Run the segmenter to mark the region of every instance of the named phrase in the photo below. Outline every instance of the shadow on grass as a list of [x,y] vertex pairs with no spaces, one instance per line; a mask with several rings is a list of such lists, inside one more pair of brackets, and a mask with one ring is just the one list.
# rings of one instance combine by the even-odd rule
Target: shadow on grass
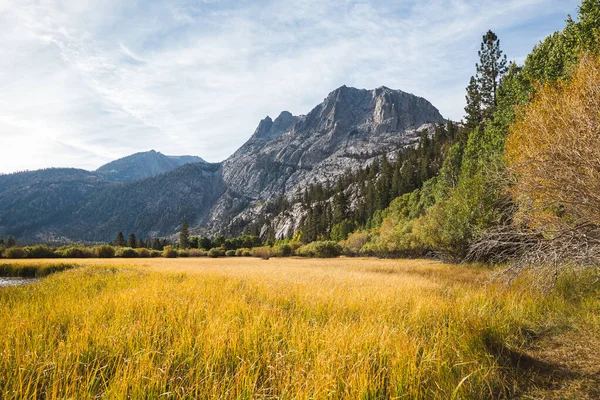
[[[561,398],[584,399],[600,399],[600,373],[591,374],[579,369],[566,367],[556,360],[546,360],[539,357],[534,357],[520,351],[513,350],[500,341],[488,335],[484,340],[487,349],[496,359],[499,364],[507,371],[511,371],[519,385],[517,392],[513,394],[515,398],[543,398],[548,399]],[[541,339],[537,336],[530,338],[535,341]],[[530,397],[530,392],[539,393]]]

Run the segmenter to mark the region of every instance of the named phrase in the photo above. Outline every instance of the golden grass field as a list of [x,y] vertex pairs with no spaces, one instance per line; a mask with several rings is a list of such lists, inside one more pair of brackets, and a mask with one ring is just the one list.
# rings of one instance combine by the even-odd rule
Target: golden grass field
[[[49,399],[128,398],[218,398],[222,399],[279,398],[318,399],[327,398],[370,399],[404,398],[473,399],[492,398],[574,396],[594,398],[594,360],[581,376],[566,377],[546,369],[563,365],[539,348],[543,341],[568,335],[585,338],[585,343],[600,343],[600,289],[575,276],[564,276],[550,295],[531,289],[530,277],[519,278],[509,287],[502,281],[492,280],[495,271],[481,267],[449,265],[429,260],[317,259],[192,258],[158,259],[60,260],[82,264],[76,269],[57,273],[29,286],[0,288],[0,397],[8,399],[37,398]],[[580,357],[598,357],[593,351]],[[32,261],[46,265],[53,260]],[[32,264],[31,260],[10,262]]]

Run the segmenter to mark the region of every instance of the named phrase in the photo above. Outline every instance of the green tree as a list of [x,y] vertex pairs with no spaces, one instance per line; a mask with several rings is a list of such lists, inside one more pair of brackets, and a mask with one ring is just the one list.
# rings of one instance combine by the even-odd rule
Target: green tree
[[189,236],[190,238],[189,231],[189,226],[186,218],[183,223],[182,226],[179,236],[179,244],[181,249],[188,249],[189,247]]
[[210,250],[213,246],[212,245],[212,241],[210,238],[206,237],[201,237],[199,241],[199,248],[206,250]]
[[501,79],[508,69],[507,59],[500,48],[500,41],[495,33],[490,30],[483,36],[480,50],[478,54],[481,62],[476,65],[477,73],[477,79],[479,86],[479,91],[484,119],[492,119],[497,106],[497,94]]
[[14,247],[16,246],[16,242],[14,238],[11,236],[9,236],[6,243],[6,247],[9,248]]
[[476,77],[472,76],[468,87],[467,88],[466,101],[467,105],[464,109],[466,113],[465,118],[465,128],[471,130],[482,125],[483,121],[482,102],[479,84]]
[[122,232],[119,232],[115,242],[116,246],[120,247],[124,247],[126,245],[126,241],[124,236]]
[[334,197],[333,204],[334,202],[333,217],[333,224],[337,224],[345,220],[348,214],[348,202],[347,197],[343,189],[340,184],[340,189]]
[[131,233],[128,240],[128,247],[135,248],[137,244],[137,242],[136,237],[134,233]]

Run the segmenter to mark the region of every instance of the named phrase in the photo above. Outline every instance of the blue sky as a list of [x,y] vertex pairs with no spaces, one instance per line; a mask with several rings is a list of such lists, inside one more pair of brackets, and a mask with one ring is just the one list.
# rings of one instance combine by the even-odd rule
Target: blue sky
[[398,0],[394,1],[314,0],[291,1],[281,0],[183,0],[163,1],[139,0],[0,0],[0,172],[67,166],[94,169],[107,162],[135,152],[153,149],[171,155],[190,154],[221,162],[249,138],[259,121],[267,115],[275,117],[283,110],[303,115],[324,99],[329,92],[342,85],[371,89],[382,85],[416,94],[430,100],[445,117],[460,121],[463,115],[464,89],[474,71],[480,39],[487,29],[495,30],[509,59],[521,63],[534,45],[554,31],[562,28],[567,14],[576,15],[578,0]]

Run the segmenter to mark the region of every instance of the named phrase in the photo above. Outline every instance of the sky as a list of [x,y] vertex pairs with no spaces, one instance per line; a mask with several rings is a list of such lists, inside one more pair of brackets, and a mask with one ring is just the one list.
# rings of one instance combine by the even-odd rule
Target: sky
[[261,119],[268,115],[274,118],[284,109],[296,115],[306,114],[332,91],[342,85],[368,89],[384,86],[409,92],[428,99],[447,119],[462,120],[466,85],[473,74],[482,35],[490,28],[499,35],[502,49],[511,61],[522,63],[535,44],[554,31],[562,29],[568,13],[575,17],[579,0],[210,0],[0,0],[0,174],[49,167],[74,167],[92,170],[110,161],[140,151],[154,149],[168,155],[196,155],[214,163],[226,159],[250,137]]

